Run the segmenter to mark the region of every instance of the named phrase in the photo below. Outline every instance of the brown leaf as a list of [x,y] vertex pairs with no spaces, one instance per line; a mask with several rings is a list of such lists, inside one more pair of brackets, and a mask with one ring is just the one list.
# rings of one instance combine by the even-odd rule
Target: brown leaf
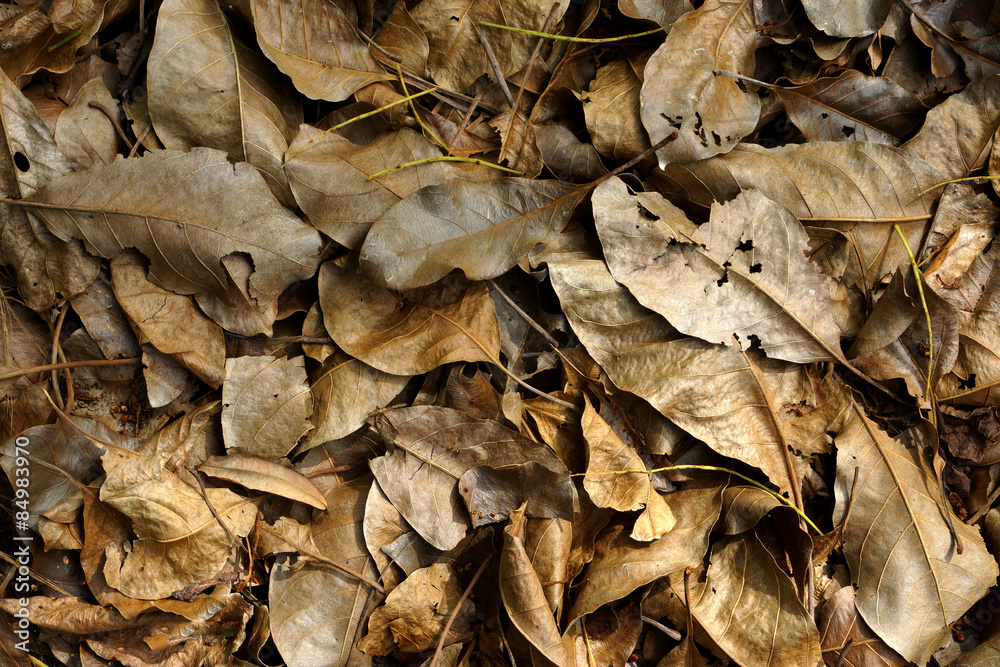
[[[853,586],[845,586],[836,592],[823,605],[819,613],[819,629],[821,637],[821,644],[825,654],[827,665],[832,665],[843,655],[844,664],[860,667],[904,667],[909,663],[879,639],[858,614],[855,604],[855,591]],[[854,640],[850,649],[843,650],[849,640]]]
[[[372,602],[368,585],[326,564],[308,564],[293,569],[286,561],[278,561],[271,571],[269,590],[271,631],[274,642],[284,661],[291,667],[320,664],[342,667],[352,664],[363,665],[368,662],[357,651],[354,644]],[[366,475],[352,482],[335,484],[324,493],[329,509],[329,513],[317,513],[311,525],[316,547],[325,556],[350,570],[370,577],[375,576],[375,569],[365,547],[361,526],[367,492],[372,480]]]
[[[380,436],[393,446],[389,453],[372,461],[370,465],[385,495],[420,535],[439,550],[452,550],[464,536],[470,524],[462,499],[469,503],[468,510],[490,507],[489,500],[495,500],[495,510],[472,523],[477,524],[504,520],[508,512],[527,500],[529,516],[572,518],[576,497],[567,469],[548,448],[531,441],[493,421],[475,419],[452,409],[429,406],[416,406],[385,411],[375,420]],[[512,487],[500,481],[512,477],[534,482],[525,487],[521,481]],[[492,495],[503,491],[502,501]],[[538,479],[545,479],[544,486],[537,483]]]
[[888,78],[865,75],[856,70],[849,70],[839,76],[820,78],[800,86],[776,88],[775,92],[781,100],[789,117],[809,141],[870,141],[890,145],[899,145],[899,138],[919,126],[925,108],[917,97]]
[[[889,437],[854,404],[834,437],[838,449],[835,524],[846,519],[843,535],[844,552],[858,591],[857,608],[874,632],[907,659],[923,665],[949,635],[951,625],[997,581],[998,563],[986,549],[978,529],[953,518],[951,522],[962,541],[965,550],[959,555],[943,514],[952,510],[943,505],[940,484],[936,474],[928,470],[923,451],[906,447],[899,440]],[[856,469],[858,483],[849,499]],[[853,507],[847,515],[848,501]]]
[[427,37],[421,28],[412,17],[406,5],[397,3],[375,36],[374,42],[394,59],[390,61],[384,60],[382,51],[376,50],[371,54],[390,69],[395,69],[397,61],[405,71],[412,72],[422,77],[426,75],[427,62],[430,54],[430,49]]
[[574,182],[589,182],[598,178],[607,171],[593,145],[579,139],[565,123],[548,123],[546,124],[533,126],[540,155],[547,168],[559,179]]
[[269,63],[241,43],[233,33],[220,5],[210,0],[164,0],[157,17],[155,38],[148,62],[148,106],[157,137],[168,150],[189,150],[197,145],[223,150],[231,160],[248,162],[259,169],[272,191],[288,206],[293,202],[282,170],[283,154],[293,133],[303,119],[298,97],[273,70]]
[[319,278],[320,299],[327,331],[340,348],[352,356],[375,368],[389,373],[413,375],[427,372],[442,364],[458,361],[496,361],[500,349],[499,330],[494,307],[482,283],[471,283],[457,276],[451,276],[430,287],[396,293],[373,284],[351,268],[345,268],[327,261],[320,269]]
[[732,77],[716,75],[715,70],[725,70],[748,76],[753,76],[757,42],[753,6],[751,0],[710,0],[697,10],[680,17],[682,22],[670,29],[665,41],[647,62],[641,93],[641,119],[652,143],[657,143],[676,131],[678,138],[656,152],[661,165],[688,162],[727,152],[755,128],[760,112],[760,100],[755,91],[747,90]]
[[837,37],[862,37],[873,33],[883,26],[892,5],[891,0],[861,1],[855,0],[848,2],[833,0],[804,0],[803,5],[810,21],[820,30],[829,35]]
[[138,537],[126,554],[118,544],[107,545],[104,574],[109,584],[130,597],[151,600],[168,597],[175,591],[208,579],[220,573],[226,565],[231,549],[235,546],[231,541],[233,535],[246,536],[253,526],[255,513],[250,502],[226,489],[206,489],[205,493],[215,510],[214,515],[201,492],[182,482],[178,477],[163,469],[159,461],[153,458],[139,457],[121,463],[111,470],[101,488],[100,499],[129,518]]
[[327,509],[325,500],[320,492],[312,482],[301,474],[281,464],[258,457],[231,453],[225,456],[212,456],[197,469],[212,477],[239,484],[247,488],[288,498],[305,503],[322,510]]
[[486,72],[492,73],[479,38],[480,33],[488,40],[497,57],[504,77],[519,71],[528,61],[535,44],[535,37],[478,25],[483,21],[529,30],[541,30],[547,18],[553,13],[552,21],[558,21],[567,10],[568,5],[561,5],[553,11],[555,0],[530,1],[524,0],[424,0],[411,10],[411,16],[426,35],[430,48],[428,70],[435,81],[441,86],[462,93],[468,92],[473,82]]
[[140,335],[140,343],[151,343],[157,350],[172,357],[178,362],[212,387],[220,386],[225,376],[225,344],[223,330],[199,311],[191,298],[160,288],[149,279],[143,258],[131,251],[119,255],[110,263],[114,294],[122,308],[137,328]]
[[[642,304],[663,315],[682,332],[716,343],[731,345],[734,338],[741,349],[747,349],[755,337],[769,356],[801,363],[844,359],[839,347],[840,329],[836,309],[847,309],[846,292],[807,260],[808,240],[804,229],[788,210],[756,192],[746,192],[727,204],[713,206],[711,222],[695,229],[682,212],[664,200],[657,201],[652,218],[639,208],[641,199],[629,195],[623,181],[614,178],[596,189],[593,198],[596,224],[612,274],[633,293]],[[669,290],[661,289],[665,283],[674,286]]]
[[303,357],[283,359],[268,356],[248,357],[229,358],[226,363],[226,376],[222,394],[223,405],[222,424],[226,447],[270,459],[276,459],[286,455],[311,426],[308,419],[312,411],[312,399],[306,379]]
[[309,432],[303,443],[303,448],[310,448],[331,440],[339,439],[355,431],[363,425],[366,418],[375,410],[384,407],[400,393],[410,378],[402,375],[393,375],[377,370],[358,360],[338,352],[327,358],[310,383],[313,405],[311,420],[314,428]]
[[870,290],[885,276],[909,261],[892,228],[898,223],[911,248],[920,247],[936,198],[934,191],[924,192],[944,179],[935,168],[904,150],[868,142],[811,142],[770,149],[747,144],[716,158],[686,165],[670,165],[651,179],[664,195],[677,195],[707,209],[715,202],[729,201],[745,190],[757,189],[772,201],[785,207],[803,224],[837,231],[848,239],[850,264],[842,282]]
[[597,69],[596,77],[581,97],[588,130],[595,149],[604,156],[620,160],[630,160],[650,148],[650,141],[640,118],[640,89],[643,83],[643,71],[649,58],[648,54],[635,60],[623,59],[613,61]]
[[1,52],[0,65],[6,76],[18,81],[42,68],[55,73],[69,71],[77,62],[76,54],[79,49],[89,43],[102,25],[107,0],[80,0],[76,2],[61,3],[17,5],[13,15],[4,17],[4,25],[0,37],[7,46]]
[[[15,268],[19,291],[29,307],[40,310],[48,308],[56,301],[82,292],[96,277],[101,264],[85,252],[79,243],[60,240],[35,218],[18,206],[2,203],[0,207],[3,219],[0,225],[0,261]],[[36,192],[48,182],[70,172],[72,168],[55,143],[52,133],[39,117],[34,107],[6,76],[0,76],[0,166],[0,196],[19,199]]]
[[262,0],[252,0],[251,5],[258,44],[263,52],[293,83],[302,94],[313,99],[340,102],[367,85],[390,78],[378,65],[369,53],[368,49],[356,36],[354,27],[340,4],[321,0],[289,0],[279,3]]
[[535,127],[530,121],[528,114],[522,111],[511,108],[496,116],[488,124],[496,129],[502,140],[502,146],[498,162],[521,172],[523,176],[536,179],[541,172],[544,165],[536,142]]
[[[704,580],[699,582],[692,575],[690,593],[691,611],[695,619],[717,645],[738,663],[775,667],[818,667],[822,662],[818,631],[811,616],[798,600],[795,586],[753,532],[726,538],[714,545]],[[671,576],[671,585],[675,594],[683,598],[683,575]]]
[[360,269],[381,284],[394,289],[410,289],[427,285],[443,277],[457,267],[471,280],[494,278],[510,269],[537,244],[552,241],[564,228],[570,215],[584,195],[584,191],[557,181],[503,178],[483,183],[476,183],[458,179],[420,189],[393,206],[373,224],[361,250]]
[[106,165],[113,162],[119,151],[120,140],[109,118],[100,109],[90,107],[91,102],[99,103],[111,112],[120,124],[124,119],[119,103],[114,99],[101,78],[95,78],[84,84],[71,104],[60,114],[55,131],[55,141],[74,170],[84,169],[98,163]]
[[[415,653],[431,649],[437,645],[445,626],[456,607],[463,591],[460,580],[452,568],[445,564],[436,564],[413,573],[388,595],[383,605],[374,611],[368,621],[369,633],[358,641],[358,648],[369,654],[385,656],[396,650],[406,653]],[[468,635],[475,616],[475,605],[470,599],[464,599],[451,625],[444,643],[462,642]]]
[[618,0],[619,10],[626,16],[648,20],[664,26],[675,21],[682,15],[692,9],[689,0]]

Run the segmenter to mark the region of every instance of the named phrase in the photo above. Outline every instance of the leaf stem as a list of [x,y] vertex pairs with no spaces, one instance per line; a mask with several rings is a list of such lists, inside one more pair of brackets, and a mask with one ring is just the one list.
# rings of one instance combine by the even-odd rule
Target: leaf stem
[[[404,95],[408,96],[410,107],[415,119],[422,129],[441,147],[449,154],[451,153],[450,147],[446,144],[423,122],[417,109],[412,100],[415,96],[409,97],[401,66],[397,63],[397,71],[399,79]],[[430,92],[434,88],[424,92]]]
[[892,225],[907,253],[917,286],[918,293],[925,316],[928,334],[928,366],[924,398],[925,402],[929,402],[933,391],[932,386],[932,379],[934,358],[933,339],[932,321],[923,288],[923,275],[920,271],[913,253],[898,224]]
[[380,176],[402,169],[429,163],[438,162],[463,162],[476,164],[521,176],[523,176],[523,172],[478,159],[448,155],[417,160],[405,163],[379,171],[369,176],[367,180],[372,180]]
[[67,35],[62,39],[48,48],[48,52],[50,53],[70,42],[80,35],[82,32],[82,27],[72,32]]
[[0,380],[4,380],[34,373],[58,370],[63,369],[85,367],[100,367],[113,366],[136,365],[141,363],[141,358],[136,357],[111,360],[89,360],[55,363],[28,368],[24,368],[4,373],[0,373]]
[[651,30],[621,36],[602,38],[589,38],[566,36],[519,28],[483,21],[477,22],[482,26],[490,27],[542,38],[568,42],[592,44],[606,44],[651,35],[668,29],[674,26],[715,10],[711,9],[693,13],[678,20]]
[[984,175],[980,176],[976,176],[966,177],[939,182],[920,192],[919,196],[937,188],[950,184],[973,181],[992,180],[996,180],[1000,179],[1000,176],[991,176]]

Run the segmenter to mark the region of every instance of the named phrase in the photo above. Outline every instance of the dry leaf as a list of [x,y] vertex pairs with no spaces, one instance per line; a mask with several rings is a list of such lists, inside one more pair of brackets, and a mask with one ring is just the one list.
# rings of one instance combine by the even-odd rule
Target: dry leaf
[[[855,592],[853,586],[845,586],[836,592],[823,605],[819,612],[819,629],[821,637],[821,644],[826,655],[827,665],[836,656],[844,655],[845,664],[856,665],[860,667],[904,667],[909,663],[878,638],[859,615],[855,606]],[[849,649],[843,650],[849,640],[853,640],[853,644]]]
[[581,96],[588,130],[595,149],[604,156],[620,160],[630,160],[650,148],[650,141],[640,118],[640,89],[643,83],[643,72],[649,55],[634,60],[625,59],[613,61],[599,68],[587,91]]
[[321,493],[311,481],[301,474],[281,464],[258,457],[231,453],[225,456],[212,456],[197,469],[209,476],[239,484],[248,488],[288,498],[305,503],[321,510],[327,509],[326,502]]
[[820,30],[829,35],[837,37],[862,37],[873,33],[882,27],[889,13],[893,3],[889,0],[843,2],[838,0],[804,0],[803,5],[810,21]]
[[119,152],[120,140],[111,121],[101,109],[90,107],[91,101],[100,104],[112,114],[115,122],[121,123],[123,119],[119,103],[115,101],[101,78],[94,78],[84,84],[73,101],[60,115],[55,128],[55,141],[73,170],[84,169],[99,163],[106,165],[112,163]]

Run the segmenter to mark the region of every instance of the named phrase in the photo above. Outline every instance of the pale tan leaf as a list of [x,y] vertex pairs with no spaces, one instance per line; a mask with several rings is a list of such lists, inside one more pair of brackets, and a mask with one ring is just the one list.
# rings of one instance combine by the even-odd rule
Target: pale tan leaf
[[485,73],[492,72],[479,39],[480,33],[488,40],[497,57],[504,77],[510,76],[527,64],[535,44],[535,37],[478,25],[482,21],[528,30],[541,30],[550,13],[554,14],[552,21],[558,21],[569,7],[563,3],[552,12],[557,3],[553,0],[425,0],[411,10],[411,17],[424,31],[430,47],[428,69],[433,79],[441,86],[463,93],[467,92],[475,80]]
[[[355,641],[370,608],[373,604],[372,591],[367,584],[325,563],[310,563],[294,568],[285,561],[278,561],[272,569],[269,588],[270,624],[273,640],[286,664],[292,667],[367,665],[371,660],[356,651]],[[368,578],[378,576],[366,549],[362,533],[362,523],[367,492],[372,483],[370,476],[365,475],[351,482],[335,484],[323,493],[330,512],[316,512],[310,526],[316,548],[324,557]]]
[[803,3],[807,16],[816,28],[831,36],[848,38],[868,36],[883,26],[893,4],[891,0],[805,0]]
[[[99,262],[84,251],[80,244],[59,239],[35,218],[19,207],[3,202],[0,209],[3,215],[0,224],[0,261],[15,268],[19,291],[28,306],[42,311],[58,300],[71,297],[83,291],[97,276],[100,266]],[[52,133],[42,121],[34,107],[5,75],[0,76],[0,195],[18,200],[35,192],[51,180],[71,172],[70,165],[55,143]]]
[[[987,550],[978,529],[952,517],[951,522],[963,542],[964,553],[958,554],[945,515],[953,510],[943,504],[938,474],[928,469],[924,452],[887,435],[854,404],[835,435],[837,450],[837,470],[835,524],[846,519],[843,534],[844,552],[858,591],[857,608],[873,631],[906,659],[922,664],[948,639],[951,624],[960,617],[995,584],[998,573],[997,561]],[[847,513],[848,501],[853,508]]]
[[60,114],[55,131],[55,141],[74,170],[86,168],[98,163],[106,165],[113,162],[119,151],[120,140],[109,118],[100,109],[90,107],[91,101],[101,104],[115,116],[115,121],[121,123],[124,119],[119,103],[114,99],[101,78],[94,78],[84,84],[71,104]]
[[993,137],[1000,125],[1000,74],[994,74],[973,81],[963,90],[928,112],[924,125],[915,137],[903,145],[903,149],[921,158],[938,169],[943,176],[940,181],[964,177],[985,163],[993,144]]
[[247,488],[283,497],[302,502],[322,510],[326,510],[326,502],[321,493],[309,479],[294,470],[275,462],[257,457],[231,453],[224,456],[212,456],[197,468],[198,470],[212,477],[239,484]]
[[240,42],[233,32],[220,5],[212,0],[164,0],[157,14],[155,38],[148,62],[148,109],[158,138],[168,150],[187,150],[198,145],[223,150],[233,161],[246,161],[258,168],[272,190],[287,206],[293,203],[282,166],[284,152],[293,133],[303,118],[297,94],[273,70],[270,64]]
[[[569,568],[573,544],[573,522],[559,518],[529,518],[526,522],[524,546],[525,552],[540,580],[545,582],[544,593],[550,608],[557,618],[561,616],[568,580],[574,572]],[[595,514],[601,514],[598,509]],[[581,513],[576,513],[575,518]]]
[[[368,634],[359,640],[358,647],[368,654],[385,656],[397,650],[405,653],[416,653],[434,648],[438,643],[445,626],[462,596],[463,588],[457,575],[448,564],[436,564],[413,573],[388,595],[383,605],[374,611],[368,621]],[[459,607],[445,639],[446,644],[461,642],[469,636],[472,623],[475,619],[475,604],[466,598]]]
[[554,181],[513,178],[503,178],[483,183],[475,183],[458,179],[420,189],[393,206],[373,224],[361,250],[360,268],[380,284],[396,289],[409,289],[427,285],[443,277],[456,268],[461,269],[470,280],[493,278],[509,270],[537,244],[552,241],[564,228],[570,215],[585,193],[576,187]]
[[338,352],[327,358],[310,384],[314,407],[311,418],[314,428],[307,435],[302,447],[308,448],[343,437],[357,430],[374,410],[384,407],[400,393],[411,377],[402,375],[393,375],[377,370],[358,360]]
[[199,311],[191,298],[159,287],[148,279],[144,260],[134,252],[126,252],[117,256],[110,264],[114,294],[122,308],[137,328],[140,335],[139,343],[150,343],[159,351],[168,355],[212,387],[220,386],[225,376],[225,344],[223,330]]
[[[441,550],[450,550],[464,537],[470,522],[462,500],[468,500],[474,490],[474,483],[464,477],[470,471],[487,479],[485,474],[504,475],[545,475],[547,484],[533,488],[496,486],[511,498],[502,505],[509,512],[512,501],[520,504],[529,500],[528,511],[532,516],[572,518],[576,497],[566,466],[545,446],[533,442],[493,421],[475,419],[455,410],[433,406],[415,406],[384,411],[377,418],[376,425],[383,439],[394,446],[389,453],[372,461],[370,465],[382,490],[407,521],[426,540]],[[499,511],[488,517],[486,522],[503,520],[507,517]]]
[[258,44],[263,52],[293,83],[300,92],[310,98],[338,102],[346,99],[353,93],[367,85],[390,78],[378,65],[356,34],[354,27],[340,5],[322,0],[285,0],[278,2],[267,0],[252,0],[251,4]]
[[[404,536],[410,534],[416,535],[401,513],[396,509],[382,491],[377,481],[374,481],[367,497],[363,525],[364,539],[369,552],[373,559],[380,574],[380,580],[387,591],[392,591],[407,575],[384,551],[384,547],[392,544]],[[423,541],[418,535],[416,539]]]
[[689,0],[618,0],[619,10],[626,16],[652,21],[662,26],[672,23],[685,13],[693,9]]
[[665,41],[647,62],[640,95],[642,123],[654,144],[676,132],[678,137],[656,152],[660,164],[688,162],[727,152],[755,128],[760,112],[760,100],[756,92],[747,89],[734,78],[715,74],[717,69],[753,77],[757,42],[753,6],[750,0],[710,0],[697,10],[680,17],[682,22],[670,29]]
[[[287,285],[314,275],[321,241],[317,232],[279,205],[256,170],[243,163],[232,165],[221,151],[203,148],[189,152],[155,151],[138,158],[120,158],[107,167],[101,165],[61,178],[24,202],[61,239],[81,238],[92,253],[110,259],[126,248],[137,248],[150,261],[150,281],[180,294],[212,293],[224,300],[231,300],[232,283],[220,259],[232,253],[247,253],[255,269],[249,279],[249,295],[260,304],[274,303]],[[133,184],[128,189],[119,186],[123,181]]]
[[[673,529],[652,542],[640,542],[628,537],[629,530],[621,520],[616,520],[598,538],[593,557],[579,581],[576,598],[568,616],[571,621],[594,611],[603,604],[623,598],[636,589],[669,574],[700,563],[708,549],[708,536],[721,511],[724,485],[720,479],[705,478],[688,484],[686,489],[667,495],[666,499],[673,511],[677,521]],[[630,576],[621,576],[626,570]]]
[[670,165],[650,178],[664,195],[675,195],[708,209],[715,202],[727,202],[746,189],[757,189],[771,200],[785,207],[807,227],[820,227],[838,232],[847,238],[850,264],[842,282],[868,290],[898,267],[908,264],[908,257],[892,228],[898,223],[911,248],[920,248],[936,199],[932,187],[944,179],[934,167],[904,150],[870,142],[811,142],[769,149],[745,143],[724,156],[685,165]]
[[[820,667],[822,663],[819,634],[814,621],[798,599],[795,585],[753,532],[726,538],[713,546],[705,578],[690,577],[691,612],[698,623],[718,646],[739,664],[766,667]],[[683,573],[671,577],[670,583],[674,593],[683,599]]]
[[615,60],[599,68],[593,81],[581,97],[588,130],[595,149],[604,156],[620,160],[630,160],[650,148],[649,138],[640,118],[640,91],[643,81],[643,72],[649,55],[634,61],[627,59]]
[[718,344],[731,345],[734,339],[742,349],[748,349],[754,336],[769,356],[801,363],[843,359],[836,308],[848,309],[846,291],[807,260],[808,239],[802,225],[784,208],[756,192],[746,192],[727,204],[713,206],[711,222],[692,231],[689,239],[679,238],[673,228],[690,225],[682,212],[663,200],[659,207],[672,217],[666,220],[644,213],[637,197],[629,195],[624,182],[615,178],[598,187],[592,198],[597,226],[611,272],[642,304],[664,316],[680,331]]
[[383,372],[407,375],[425,373],[443,364],[458,361],[496,361],[500,348],[500,333],[493,304],[483,284],[469,282],[457,276],[451,276],[429,287],[397,293],[375,285],[352,269],[327,261],[320,269],[319,280],[320,299],[327,331],[340,348],[352,356]]
[[128,517],[138,537],[126,555],[116,543],[107,547],[104,574],[109,584],[130,597],[141,599],[161,599],[180,589],[208,579],[218,574],[226,564],[231,549],[236,546],[231,540],[234,535],[246,536],[252,528],[256,512],[249,501],[225,489],[205,489],[207,499],[215,510],[214,515],[200,491],[184,483],[153,458],[138,457],[117,465],[108,475],[101,488],[100,499]]
[[285,456],[311,426],[308,419],[312,411],[312,400],[306,378],[303,356],[288,359],[265,356],[254,357],[229,358],[226,363],[226,376],[222,394],[223,405],[222,420],[223,432],[227,448],[272,459]]

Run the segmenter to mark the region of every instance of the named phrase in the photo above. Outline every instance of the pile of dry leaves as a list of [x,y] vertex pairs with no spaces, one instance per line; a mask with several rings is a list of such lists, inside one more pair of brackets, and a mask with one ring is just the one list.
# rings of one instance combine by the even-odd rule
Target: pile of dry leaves
[[1000,279],[999,202],[1000,8],[971,0],[237,0],[17,0],[0,5],[0,431],[6,507],[0,660],[4,665],[501,667],[985,665],[1000,661],[1000,511]]

